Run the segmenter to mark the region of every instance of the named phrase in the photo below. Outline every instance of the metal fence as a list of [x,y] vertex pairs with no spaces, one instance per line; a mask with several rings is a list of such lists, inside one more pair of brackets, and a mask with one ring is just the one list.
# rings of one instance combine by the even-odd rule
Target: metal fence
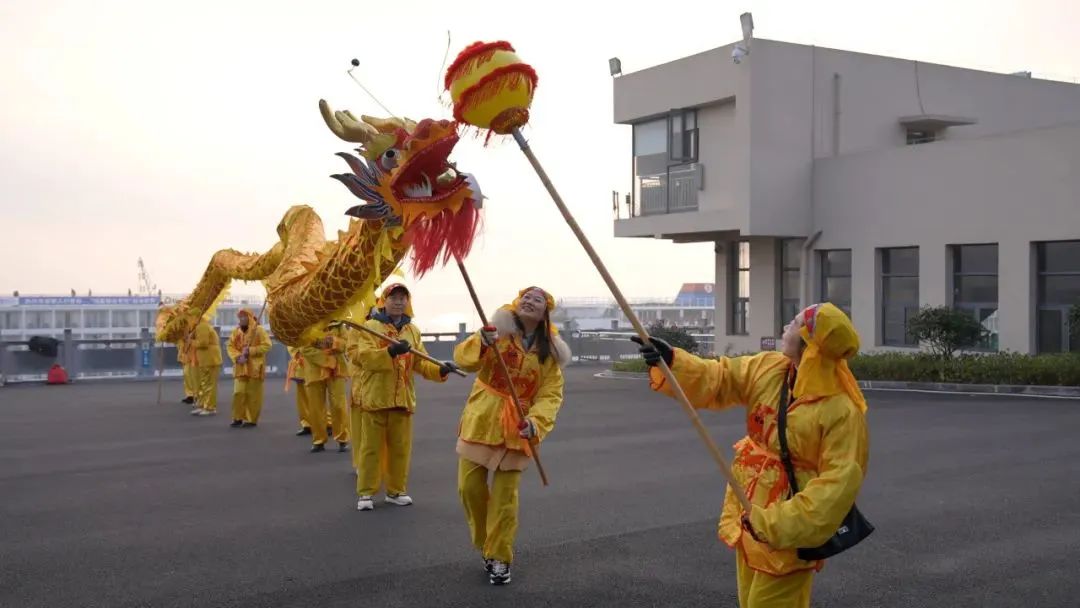
[[[30,350],[28,341],[0,342],[0,383],[41,382],[46,379],[49,369],[55,364],[62,365],[71,381],[106,379],[151,380],[158,378],[160,368],[162,377],[180,378],[182,374],[175,345],[156,342],[149,330],[143,329],[138,339],[74,339],[70,330],[65,331],[56,357],[43,356]],[[573,352],[576,363],[602,363],[639,356],[635,345],[627,340],[629,335],[609,332],[568,332],[562,335]],[[433,333],[422,334],[424,347],[432,357],[442,360],[452,359],[454,348],[469,335],[463,324],[457,332]],[[287,371],[289,358],[286,346],[274,340],[267,358],[267,376],[283,377]],[[223,373],[231,375],[232,367],[228,358],[224,357]],[[220,341],[224,353],[227,336]]]

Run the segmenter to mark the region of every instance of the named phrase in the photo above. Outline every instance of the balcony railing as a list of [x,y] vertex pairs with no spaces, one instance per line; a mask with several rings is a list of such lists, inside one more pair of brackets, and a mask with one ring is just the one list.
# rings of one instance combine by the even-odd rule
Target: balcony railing
[[643,216],[692,211],[698,209],[698,193],[703,189],[702,166],[696,163],[694,164],[671,167],[664,173],[637,176],[635,187],[636,197],[635,216]]

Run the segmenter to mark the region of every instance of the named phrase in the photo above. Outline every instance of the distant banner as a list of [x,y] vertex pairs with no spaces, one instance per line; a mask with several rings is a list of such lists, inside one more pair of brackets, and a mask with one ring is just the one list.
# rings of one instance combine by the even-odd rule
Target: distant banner
[[15,298],[17,305],[22,306],[141,306],[156,305],[160,304],[160,297],[152,296],[82,297],[61,297],[41,296],[39,297],[21,297]]

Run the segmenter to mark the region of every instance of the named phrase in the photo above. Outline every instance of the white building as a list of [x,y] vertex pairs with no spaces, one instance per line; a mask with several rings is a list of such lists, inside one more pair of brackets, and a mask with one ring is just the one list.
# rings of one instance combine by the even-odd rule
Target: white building
[[717,349],[754,350],[763,338],[776,336],[803,303],[828,299],[849,311],[867,350],[912,347],[905,330],[906,318],[922,305],[949,305],[972,311],[993,334],[988,347],[1030,353],[1080,349],[1068,340],[1067,308],[1080,300],[1080,89],[1078,85],[758,39],[751,40],[749,55],[735,65],[731,45],[614,78],[614,122],[633,126],[633,187],[627,217],[615,220],[615,236],[715,243]]
[[[0,297],[0,342],[22,342],[33,336],[49,336],[61,338],[66,330],[71,330],[73,339],[100,340],[118,340],[138,338],[144,328],[153,333],[158,308],[162,298],[155,296],[107,295],[99,296],[15,295],[8,297]],[[242,307],[246,307],[258,314],[263,301],[262,297],[233,296],[223,301],[217,309],[213,324],[226,334],[236,327],[236,313]],[[181,297],[166,297],[165,301],[179,301]],[[263,323],[268,329],[268,322],[264,313]]]

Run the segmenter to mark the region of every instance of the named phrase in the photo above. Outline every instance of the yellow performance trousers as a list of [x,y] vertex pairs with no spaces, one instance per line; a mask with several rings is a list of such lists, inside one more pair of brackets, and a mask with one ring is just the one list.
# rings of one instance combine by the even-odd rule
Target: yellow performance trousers
[[412,427],[412,414],[403,409],[387,409],[375,411],[362,411],[361,416],[359,471],[357,479],[357,496],[372,496],[379,490],[381,475],[386,481],[386,493],[390,495],[406,494],[411,455]]
[[776,576],[753,570],[747,563],[741,547],[738,547],[736,556],[737,570],[737,583],[740,608],[809,608],[814,571],[810,570],[801,571],[781,576]]
[[190,365],[182,365],[183,376],[183,380],[185,397],[189,397],[194,398],[198,393],[198,377],[197,368]]
[[312,429],[312,441],[315,446],[325,444],[328,440],[326,425],[319,423],[327,418],[326,409],[328,403],[330,411],[329,422],[333,429],[335,439],[340,443],[347,443],[350,437],[349,428],[350,424],[346,407],[346,379],[341,377],[315,382],[305,382],[304,386],[307,402],[307,420]]
[[307,419],[308,413],[308,401],[304,383],[300,382],[294,382],[293,388],[296,394],[295,400],[296,404],[298,419],[301,429],[311,427]]
[[510,471],[496,470],[493,475],[493,481],[489,491],[488,481],[489,471],[485,467],[459,457],[458,489],[474,545],[483,555],[484,559],[493,559],[508,563],[513,562],[513,544],[517,533],[519,500],[518,493],[521,471]]
[[264,385],[264,379],[244,378],[235,378],[232,400],[232,420],[240,420],[251,423],[258,423],[263,405]]
[[196,396],[196,405],[207,411],[216,411],[217,405],[218,380],[221,370],[221,366],[207,366],[195,368],[198,374],[198,393]]

